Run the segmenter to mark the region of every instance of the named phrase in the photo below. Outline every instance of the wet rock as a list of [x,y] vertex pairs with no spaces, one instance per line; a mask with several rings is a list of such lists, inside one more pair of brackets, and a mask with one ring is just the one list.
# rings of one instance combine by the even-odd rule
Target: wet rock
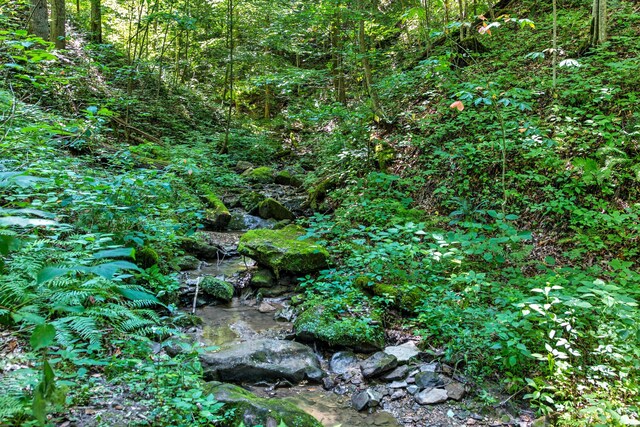
[[415,377],[415,384],[422,389],[424,389],[438,386],[443,384],[442,380],[438,374],[434,372],[427,371],[418,373]]
[[286,286],[282,286],[278,285],[270,288],[264,288],[260,289],[260,295],[263,297],[277,297],[286,294],[286,293],[291,291],[291,289],[290,288]]
[[335,383],[334,379],[328,376],[327,376],[322,379],[322,385],[323,389],[328,390],[334,389]]
[[389,384],[388,383],[388,387],[392,389],[406,388],[409,385],[404,381],[395,381]]
[[448,397],[446,390],[442,389],[434,388],[430,388],[432,389],[427,389],[415,395],[415,401],[421,405],[432,404],[436,404],[441,403],[446,401]]
[[420,351],[414,342],[410,341],[406,343],[398,346],[390,346],[385,348],[384,351],[385,353],[390,354],[396,357],[397,361],[401,364],[410,360],[415,357],[419,355]]
[[265,302],[262,302],[258,308],[258,311],[261,313],[268,313],[273,312],[277,310],[276,307],[273,306]]
[[382,352],[377,352],[367,359],[361,362],[360,365],[364,378],[372,378],[380,375],[393,369],[397,366],[397,360],[395,356]]
[[421,372],[437,372],[438,370],[438,366],[439,366],[437,362],[432,363],[424,364],[420,365],[419,370]]
[[353,352],[347,351],[341,351],[336,353],[332,356],[330,360],[329,365],[331,371],[337,374],[343,374],[351,370],[359,369],[359,360]]
[[272,287],[276,282],[274,274],[268,269],[263,268],[257,270],[252,274],[250,282],[251,286],[258,288]]
[[268,219],[272,218],[278,220],[291,220],[295,219],[295,215],[288,209],[278,201],[272,198],[268,198],[259,203],[258,209],[258,214],[261,218]]
[[[384,345],[384,330],[379,322],[374,323],[359,317],[346,316],[338,318],[336,311],[326,309],[321,305],[317,305],[302,312],[295,321],[294,328],[298,339],[308,342],[315,342],[319,341],[330,346],[349,348],[361,352],[370,352],[378,350]],[[371,317],[375,316],[372,312]]]
[[290,322],[295,318],[295,314],[294,310],[290,307],[284,307],[280,309],[275,312],[274,316],[274,320],[279,321],[286,322]]
[[221,301],[228,302],[232,300],[234,292],[234,287],[229,283],[211,276],[207,276],[202,279],[200,286],[202,292],[216,299]]
[[275,426],[284,424],[301,427],[322,427],[322,424],[313,417],[300,409],[290,402],[281,399],[261,398],[238,386],[216,382],[207,383],[206,394],[212,393],[217,401],[225,404],[225,409],[233,409],[233,419],[226,421],[231,425],[238,425],[242,424],[248,427],[261,426]]
[[448,397],[457,401],[461,400],[465,394],[465,388],[463,384],[458,382],[453,382],[445,385],[445,390],[447,391]]
[[383,397],[383,395],[379,391],[369,388],[365,390],[360,392],[353,395],[352,400],[352,404],[354,408],[358,411],[368,408],[372,408],[378,406]]
[[385,380],[390,381],[395,381],[404,379],[407,375],[410,368],[406,365],[401,365],[403,366],[399,366],[389,373],[381,377]]
[[261,339],[230,345],[222,348],[217,351],[206,353],[200,356],[205,379],[233,382],[256,382],[261,381],[284,380],[294,383],[307,379],[318,382],[324,375],[317,358],[311,348],[297,342],[271,339]]
[[404,390],[400,389],[393,392],[390,397],[390,400],[395,401],[393,400],[398,400],[404,398],[407,394],[408,393]]
[[196,233],[192,236],[182,238],[180,246],[188,253],[196,256],[200,258],[209,260],[222,258],[227,255],[222,247],[209,239],[209,236],[205,233]]
[[250,230],[242,236],[239,243],[238,252],[255,260],[260,264],[270,268],[278,276],[280,272],[301,273],[308,273],[327,267],[330,255],[326,249],[310,240],[296,240],[305,233],[303,228],[295,226],[288,226],[280,230]]
[[419,391],[419,387],[415,385],[409,385],[407,388],[407,392],[412,395],[416,394]]

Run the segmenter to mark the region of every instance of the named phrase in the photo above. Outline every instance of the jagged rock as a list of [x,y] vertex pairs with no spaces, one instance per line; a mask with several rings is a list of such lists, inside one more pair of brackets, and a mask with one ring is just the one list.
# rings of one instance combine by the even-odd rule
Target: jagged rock
[[387,354],[383,352],[377,352],[367,359],[361,362],[360,365],[364,378],[370,378],[378,376],[393,369],[397,366],[397,360],[395,356]]
[[369,388],[365,390],[360,392],[353,395],[352,400],[352,404],[354,408],[358,411],[368,408],[372,408],[378,406],[383,397],[381,393],[374,389]]
[[383,376],[383,379],[389,381],[393,381],[405,379],[408,373],[409,369],[410,368],[406,365],[401,365],[403,366],[399,366],[389,373]]
[[421,405],[430,404],[435,404],[444,402],[448,399],[447,391],[443,389],[431,388],[432,389],[427,389],[415,395],[415,401]]
[[395,381],[389,384],[388,383],[388,387],[392,389],[406,388],[408,386],[407,382],[403,381]]
[[393,392],[390,397],[390,400],[398,400],[405,397],[407,393],[405,390],[400,389]]
[[336,353],[332,356],[330,360],[329,365],[331,371],[337,374],[343,374],[351,370],[359,369],[359,360],[353,352],[347,351],[341,351]]
[[273,312],[277,310],[276,307],[273,306],[265,302],[262,302],[258,308],[258,311],[261,313],[266,313]]
[[461,400],[465,394],[465,388],[463,384],[458,382],[451,382],[445,386],[445,390],[447,391],[448,397],[457,401]]
[[384,352],[388,354],[394,355],[400,364],[406,362],[415,357],[419,355],[420,351],[417,347],[414,342],[410,341],[398,346],[390,346],[385,348]]
[[216,380],[232,382],[252,382],[276,380],[286,380],[292,383],[297,383],[305,379],[319,382],[324,375],[317,358],[311,348],[297,342],[271,339],[261,339],[227,346],[216,351],[203,354],[200,358],[205,380]]
[[258,210],[258,214],[261,218],[265,219],[286,220],[291,220],[295,219],[295,215],[288,209],[282,204],[276,200],[272,198],[268,198],[259,203]]
[[322,427],[322,424],[313,417],[295,406],[290,402],[281,399],[261,398],[238,386],[216,382],[209,382],[206,392],[214,395],[217,402],[225,403],[224,410],[233,409],[233,419],[227,420],[224,425],[231,425],[236,426],[242,424],[248,427],[261,426],[275,426],[286,423],[287,425],[301,427]]
[[335,383],[334,379],[328,376],[327,376],[322,379],[322,383],[323,389],[328,390],[334,389]]
[[424,389],[438,386],[443,384],[442,380],[438,374],[434,372],[427,371],[418,373],[415,377],[415,384],[422,389]]
[[412,395],[416,394],[419,390],[419,387],[415,385],[411,385],[407,387],[407,392]]
[[250,230],[242,236],[238,248],[238,252],[255,260],[261,265],[268,267],[278,276],[280,272],[287,272],[303,274],[319,270],[328,266],[329,252],[323,247],[316,244],[311,240],[296,240],[305,233],[301,227],[291,225],[279,230]]

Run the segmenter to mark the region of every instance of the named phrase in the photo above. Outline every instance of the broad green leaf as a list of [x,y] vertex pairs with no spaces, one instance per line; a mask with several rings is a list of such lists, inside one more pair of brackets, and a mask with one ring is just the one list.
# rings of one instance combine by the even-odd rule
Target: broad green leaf
[[108,258],[118,258],[122,257],[133,258],[135,254],[135,248],[117,248],[115,249],[111,249],[100,251],[94,254],[93,257],[97,259]]
[[107,263],[88,268],[88,271],[106,279],[111,280],[119,270],[123,270],[130,269],[140,271],[139,267],[134,264],[130,262],[124,261],[115,261]]
[[153,295],[149,293],[142,291],[124,288],[118,288],[115,288],[115,291],[120,294],[126,298],[130,300],[137,301],[141,300],[146,301],[152,301],[156,303],[160,303],[160,301]]
[[55,338],[55,329],[53,325],[49,324],[42,324],[35,327],[30,339],[30,343],[33,349],[36,350],[47,347],[52,344]]

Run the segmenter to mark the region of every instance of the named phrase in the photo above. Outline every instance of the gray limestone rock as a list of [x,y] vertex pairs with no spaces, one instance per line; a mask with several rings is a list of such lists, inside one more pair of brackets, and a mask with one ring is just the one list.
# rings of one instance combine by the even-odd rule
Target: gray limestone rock
[[415,395],[415,401],[421,405],[442,403],[446,401],[448,397],[446,389],[430,388],[432,389],[427,389]]

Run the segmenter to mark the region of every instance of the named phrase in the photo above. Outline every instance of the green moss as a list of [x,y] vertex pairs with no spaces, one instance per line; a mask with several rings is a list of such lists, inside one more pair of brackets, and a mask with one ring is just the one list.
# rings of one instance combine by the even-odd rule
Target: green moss
[[239,200],[240,198],[240,203],[243,209],[244,209],[251,214],[255,214],[258,212],[258,208],[260,203],[267,198],[265,196],[257,192],[251,191],[247,191],[240,195]]
[[156,250],[148,246],[146,246],[136,251],[136,260],[138,265],[143,268],[148,268],[159,263],[159,256]]
[[182,257],[175,259],[174,263],[175,267],[180,271],[192,270],[196,270],[200,265],[200,261],[195,257],[190,255],[187,255]]
[[283,205],[274,199],[268,198],[259,203],[258,212],[260,217],[265,219],[288,220],[292,220],[295,218],[294,214],[290,211]]
[[207,192],[204,197],[207,208],[205,212],[205,225],[206,225],[215,230],[222,230],[226,228],[231,219],[231,215],[228,209],[220,199],[216,195],[211,192]]
[[275,183],[282,185],[287,185],[291,186],[298,187],[302,186],[302,180],[295,175],[293,175],[289,170],[284,170],[277,173],[275,177]]
[[400,286],[381,283],[372,285],[371,290],[374,295],[386,299],[390,299],[393,306],[399,309],[409,312],[413,312],[422,304],[423,296],[423,291],[417,287],[409,287],[408,285]]
[[268,267],[278,275],[282,272],[299,273],[307,273],[324,268],[328,265],[329,253],[325,248],[309,240],[296,240],[306,232],[302,227],[290,225],[279,230],[252,230],[246,233],[241,237],[238,252],[255,260],[262,265]]
[[273,177],[274,173],[273,169],[265,166],[260,167],[253,169],[249,169],[242,173],[243,177],[252,182],[263,183],[273,183]]
[[231,301],[234,293],[234,287],[229,283],[211,276],[207,276],[201,281],[200,286],[203,292],[219,300],[227,302]]
[[308,195],[307,203],[311,208],[315,210],[319,209],[322,203],[326,197],[328,191],[335,187],[337,183],[335,178],[328,178],[321,181],[309,190]]
[[313,417],[286,400],[261,398],[236,385],[213,382],[207,384],[207,393],[212,393],[218,401],[225,403],[225,409],[234,409],[232,418],[224,421],[222,425],[228,427],[236,427],[244,422],[245,418],[253,420],[254,425],[271,425],[269,419],[275,420],[275,425],[283,423],[290,427],[322,427],[322,424]]
[[273,274],[270,270],[266,269],[259,269],[252,274],[250,284],[254,287],[261,288],[270,287],[275,284],[275,278]]
[[348,347],[364,351],[378,350],[384,346],[384,331],[381,320],[376,314],[372,313],[368,316],[338,316],[335,311],[327,309],[321,305],[317,305],[308,309],[299,315],[294,324],[297,336],[303,339],[321,341],[332,346]]

